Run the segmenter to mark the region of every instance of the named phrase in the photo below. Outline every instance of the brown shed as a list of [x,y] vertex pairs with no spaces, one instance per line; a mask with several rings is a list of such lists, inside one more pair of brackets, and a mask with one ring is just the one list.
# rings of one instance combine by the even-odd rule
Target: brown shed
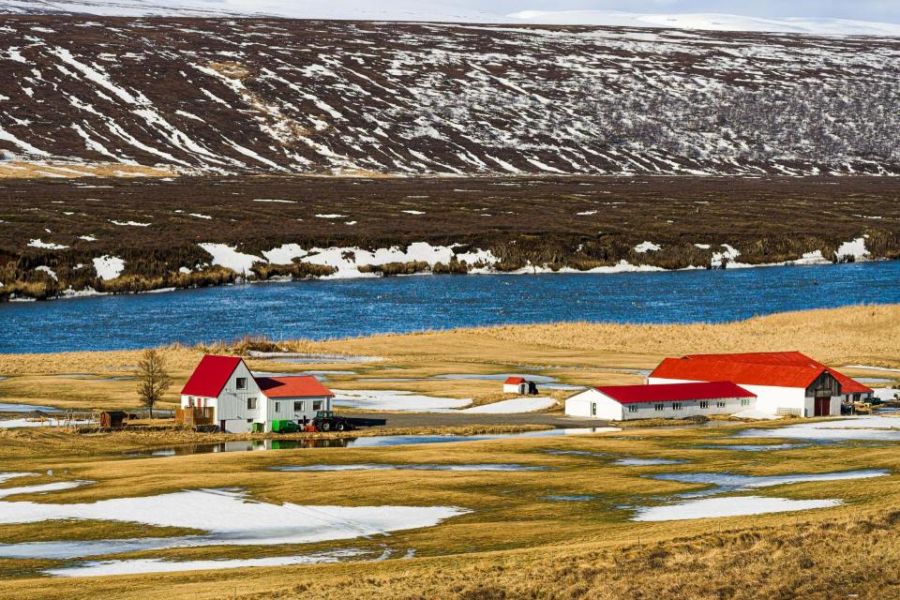
[[106,429],[120,429],[124,427],[124,424],[127,417],[127,413],[123,411],[103,411],[100,416],[100,427]]

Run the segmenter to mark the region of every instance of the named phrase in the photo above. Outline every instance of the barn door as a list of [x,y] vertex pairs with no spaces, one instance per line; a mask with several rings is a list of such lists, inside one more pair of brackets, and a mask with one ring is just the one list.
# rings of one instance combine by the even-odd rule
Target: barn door
[[830,397],[816,397],[814,407],[814,416],[830,416]]

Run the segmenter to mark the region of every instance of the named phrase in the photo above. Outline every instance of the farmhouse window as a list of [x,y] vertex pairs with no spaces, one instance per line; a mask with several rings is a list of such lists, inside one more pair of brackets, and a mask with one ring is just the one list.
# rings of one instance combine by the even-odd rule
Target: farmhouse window
[[675,410],[679,410],[682,408],[682,404],[679,402],[673,402],[672,405],[672,409]]
[[250,410],[256,410],[257,404],[256,398],[248,398],[247,401],[247,409]]
[[239,390],[246,390],[247,388],[247,378],[243,377],[240,377],[236,378],[236,389]]
[[303,401],[295,401],[293,404],[293,408],[294,412],[304,412],[305,410],[305,402]]
[[724,401],[717,401],[717,407],[722,408],[723,408],[726,406],[726,402]]
[[742,399],[741,400],[741,406],[749,406],[750,404],[750,400],[746,398]]
[[276,413],[280,412],[280,402],[275,402],[274,406],[274,410]]
[[596,416],[597,412],[597,407],[596,403],[591,402],[591,408],[590,412],[591,416]]
[[703,409],[709,408],[709,402],[707,401],[700,401],[699,406],[702,410]]
[[317,411],[322,409],[322,402],[320,401],[314,401],[312,406],[313,410]]
[[632,413],[634,413],[638,412],[638,406],[636,405],[629,405],[628,407],[628,411]]
[[654,410],[657,411],[663,411],[664,409],[664,404],[662,403],[658,403],[654,405]]

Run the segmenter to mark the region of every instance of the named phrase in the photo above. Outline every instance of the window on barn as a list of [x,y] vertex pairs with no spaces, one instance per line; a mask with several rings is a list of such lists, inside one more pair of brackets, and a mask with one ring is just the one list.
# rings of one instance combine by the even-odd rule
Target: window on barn
[[706,409],[709,408],[709,402],[707,401],[700,401],[699,403],[699,407],[702,409]]
[[247,378],[243,377],[240,377],[236,378],[236,389],[239,390],[246,390],[247,388]]
[[631,413],[635,413],[638,412],[638,406],[636,405],[629,405],[628,407],[628,411]]
[[680,410],[682,407],[682,403],[678,402],[673,402],[672,405],[672,409],[675,410]]
[[274,406],[274,410],[276,413],[280,412],[280,402],[275,402]]
[[597,414],[597,404],[592,402],[590,405],[590,412],[591,416],[596,416]]
[[726,402],[724,401],[717,401],[716,405],[720,408],[724,408],[726,406]]
[[742,398],[744,399],[741,399],[741,406],[749,406],[750,404],[750,399],[746,398]]
[[316,411],[322,410],[323,406],[321,405],[323,405],[322,401],[314,401],[312,407],[313,405],[313,410]]
[[294,412],[305,412],[305,402],[303,401],[295,401],[293,404],[293,408]]
[[658,403],[654,405],[654,410],[657,411],[663,411],[664,409],[664,404],[662,403]]
[[248,398],[247,401],[247,409],[250,410],[255,410],[257,406],[257,403],[256,398]]

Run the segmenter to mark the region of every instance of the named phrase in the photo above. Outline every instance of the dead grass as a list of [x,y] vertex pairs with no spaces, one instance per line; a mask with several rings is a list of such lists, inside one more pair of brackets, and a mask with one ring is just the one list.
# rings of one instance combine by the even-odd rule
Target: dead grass
[[18,161],[0,162],[0,179],[70,178],[89,177],[121,178],[126,177],[170,177],[178,174],[173,168],[165,168],[115,163],[65,163],[59,162],[37,163]]

